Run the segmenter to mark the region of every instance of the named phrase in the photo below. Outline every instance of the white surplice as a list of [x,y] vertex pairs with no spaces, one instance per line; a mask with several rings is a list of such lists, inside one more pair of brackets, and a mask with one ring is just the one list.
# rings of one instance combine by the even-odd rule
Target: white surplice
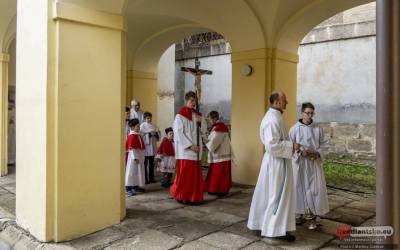
[[223,132],[211,131],[210,135],[208,137],[208,141],[206,144],[206,146],[209,152],[208,153],[208,163],[217,163],[231,160],[231,146],[230,141],[229,132]]
[[[145,187],[145,173],[144,164],[145,154],[145,150],[132,149],[128,151],[128,156],[126,165],[125,186],[134,186]],[[138,134],[137,132],[131,131],[130,134]],[[135,161],[136,158],[139,162],[137,164]]]
[[[199,139],[199,144],[200,150],[199,154],[189,149],[191,145],[197,145],[197,133],[196,114],[193,112],[191,121],[182,115],[178,114],[176,116],[173,124],[174,138],[175,158],[184,160],[201,160],[203,144],[202,139],[206,135],[207,126],[206,122],[203,116],[201,118],[201,125]],[[200,158],[198,159],[198,154]]]
[[[323,215],[329,212],[329,208],[327,191],[325,178],[322,166],[322,159],[320,158],[313,160],[300,156],[300,154],[294,154],[292,161],[294,177],[294,182],[296,197],[296,214],[305,214],[306,208],[310,208],[314,215]],[[306,125],[298,121],[290,130],[289,135],[292,142],[299,143],[306,149],[318,152],[322,157],[321,146],[328,143],[328,141],[325,137],[322,129],[313,123]]]
[[269,237],[285,236],[287,231],[293,231],[296,229],[295,220],[295,201],[291,160],[293,152],[293,144],[290,140],[280,111],[272,108],[270,108],[261,122],[260,133],[261,140],[265,147],[265,151],[257,183],[255,189],[249,214],[248,224],[248,228],[254,230],[261,230],[261,235]]
[[143,136],[143,138],[145,145],[145,156],[155,156],[157,153],[157,143],[160,133],[158,128],[154,124],[146,122],[143,122],[140,126],[140,132]]

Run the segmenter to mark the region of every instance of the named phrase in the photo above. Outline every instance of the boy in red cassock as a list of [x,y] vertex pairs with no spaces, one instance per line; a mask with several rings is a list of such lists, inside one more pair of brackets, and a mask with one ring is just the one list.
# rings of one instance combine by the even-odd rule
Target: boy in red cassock
[[209,169],[205,183],[205,189],[208,193],[217,195],[222,196],[228,194],[232,184],[231,175],[231,147],[228,127],[224,123],[219,120],[219,113],[216,111],[211,111],[208,116],[208,119],[212,125],[210,134],[208,137],[208,142],[205,144],[209,151],[208,156]]
[[[173,126],[176,164],[176,173],[173,184],[170,189],[170,192],[174,199],[181,203],[192,204],[197,204],[203,202],[204,198],[204,183],[202,173],[201,159],[202,147],[202,142],[201,137],[206,133],[206,124],[202,114],[195,111],[196,103],[196,94],[190,90],[185,96],[185,106],[180,109],[175,118]],[[197,135],[199,129],[199,137]],[[197,124],[200,123],[200,128]]]

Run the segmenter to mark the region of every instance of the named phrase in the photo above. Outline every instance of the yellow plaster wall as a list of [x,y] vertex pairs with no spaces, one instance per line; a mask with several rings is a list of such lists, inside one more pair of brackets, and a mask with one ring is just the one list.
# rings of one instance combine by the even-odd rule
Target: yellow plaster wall
[[[153,116],[153,121],[156,122],[158,118],[157,115],[157,77],[155,74],[146,72],[138,71],[128,71],[128,81],[131,81],[131,91],[132,89],[131,99],[136,99],[140,101],[142,110],[151,112]],[[128,105],[130,107],[130,100]]]
[[[41,241],[62,241],[88,234],[119,222],[125,213],[125,204],[123,188],[124,165],[123,146],[125,87],[125,52],[124,17],[58,4],[53,13],[55,1],[49,0],[39,0],[34,3],[29,0],[20,0],[18,9],[19,13],[17,49],[17,136],[17,194],[16,207],[17,223]],[[35,30],[35,37],[31,36],[31,29]]]
[[274,50],[273,57],[273,64],[272,89],[275,90],[279,90],[283,91],[286,95],[288,102],[287,108],[284,114],[283,118],[288,128],[294,125],[297,120],[296,108],[297,104],[297,70],[298,56],[294,54],[276,50]]
[[131,107],[131,101],[133,98],[132,99],[133,89],[132,91],[133,85],[133,72],[132,70],[128,70],[126,73],[126,97],[125,106],[127,107]]
[[[231,138],[232,142],[233,160],[232,176],[234,182],[245,184],[255,184],[257,178],[261,160],[263,153],[263,148],[259,138],[259,126],[266,109],[266,104],[265,93],[269,86],[266,72],[267,66],[267,62],[264,50],[258,50],[256,51],[251,51],[235,53],[232,54],[232,100],[231,127],[232,131]],[[249,76],[242,76],[240,70],[243,64],[250,64],[253,68],[253,73]]]
[[[127,100],[127,65],[126,60],[127,62],[126,53],[127,55],[126,38],[126,33],[122,33],[121,42],[121,73],[120,71],[121,77],[121,86],[120,90],[121,100],[120,107],[121,105],[122,111],[121,109],[123,119],[125,119],[125,108]],[[123,159],[121,165],[122,169],[120,172],[120,220],[126,217],[126,210],[125,187],[125,160],[124,162],[125,156],[125,122],[120,133],[120,142],[122,142],[122,151],[120,151],[120,160]]]
[[[296,120],[295,116],[296,100],[296,83],[297,55],[273,49],[259,49],[232,53],[232,138],[233,162],[234,166],[232,170],[234,182],[245,184],[255,185],[256,184],[264,151],[259,135],[259,127],[262,119],[269,106],[269,96],[273,90],[281,90],[285,92],[289,101],[284,117],[288,127]],[[252,66],[254,72],[249,76],[242,76],[239,71],[244,64],[248,64]]]
[[69,22],[65,21],[58,21],[58,77],[56,93],[57,97],[57,108],[56,128],[58,137],[56,183],[56,241],[63,240],[89,233],[119,222],[120,218],[121,173],[123,165],[121,155],[123,151],[121,137],[123,123],[122,106],[122,90],[121,59],[122,55],[121,46],[123,37],[121,31]]

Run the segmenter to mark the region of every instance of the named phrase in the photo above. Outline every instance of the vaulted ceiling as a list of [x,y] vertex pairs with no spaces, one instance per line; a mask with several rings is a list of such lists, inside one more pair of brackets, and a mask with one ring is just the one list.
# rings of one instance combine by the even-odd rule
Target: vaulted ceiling
[[1,0],[0,3],[0,52],[6,52],[8,48],[8,47],[15,36],[16,22],[16,0]]
[[[128,24],[127,42],[128,60],[128,67],[138,70],[150,72],[156,72],[158,60],[167,47],[187,36],[198,33],[213,31],[220,33],[230,42],[233,52],[264,48],[277,48],[289,52],[296,53],[301,40],[311,29],[326,19],[340,12],[365,3],[372,2],[370,0],[237,0],[104,0],[57,0],[61,2],[65,2],[96,10],[125,16]],[[3,49],[6,38],[11,36],[14,16],[16,12],[16,0],[0,0],[0,44]]]
[[130,66],[139,70],[155,72],[158,60],[160,56],[168,46],[188,35],[202,32],[206,30],[215,31],[223,35],[230,43],[234,52],[263,48],[278,48],[289,52],[296,53],[301,40],[312,28],[328,18],[340,12],[356,6],[370,2],[370,0],[244,0],[204,0],[200,1],[194,0],[129,0],[123,7],[123,13],[128,19],[128,47],[131,54],[129,58]]

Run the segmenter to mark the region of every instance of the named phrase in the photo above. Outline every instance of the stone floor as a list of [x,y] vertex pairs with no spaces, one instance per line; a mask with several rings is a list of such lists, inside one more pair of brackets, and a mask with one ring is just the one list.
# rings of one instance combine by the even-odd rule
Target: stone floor
[[244,249],[337,249],[340,242],[335,234],[338,227],[346,225],[375,225],[375,196],[370,194],[358,194],[329,188],[329,197],[331,212],[320,220],[321,225],[316,231],[310,231],[304,226],[297,227],[295,234],[298,239],[292,244],[260,237],[260,232],[251,231],[246,228],[247,217],[252,195],[253,188],[237,186],[233,187],[229,196],[224,198],[206,195],[206,202],[198,206],[185,206],[174,201],[170,196],[167,190],[160,188],[159,184],[148,185],[146,193],[126,198],[127,218],[119,224],[72,241],[55,244],[49,244],[38,242],[15,224],[15,175],[0,177],[0,250],[7,249],[130,249]]

